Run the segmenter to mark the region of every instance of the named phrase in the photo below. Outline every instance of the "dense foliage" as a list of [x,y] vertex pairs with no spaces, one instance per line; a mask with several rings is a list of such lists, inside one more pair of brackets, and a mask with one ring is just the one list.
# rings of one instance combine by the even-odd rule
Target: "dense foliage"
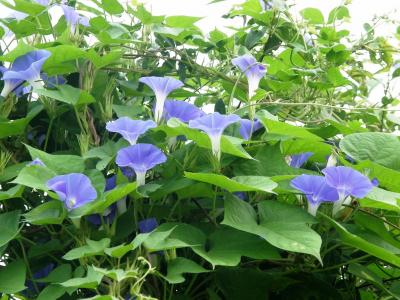
[[[143,5],[113,0],[72,1],[66,3],[50,0],[0,0],[1,4],[15,11],[14,15],[1,19],[0,146],[0,291],[3,299],[186,299],[400,299],[400,141],[394,133],[400,124],[396,111],[399,101],[392,88],[400,73],[396,65],[400,31],[387,33],[390,39],[375,35],[375,26],[391,20],[379,19],[364,25],[365,33],[355,39],[346,28],[350,17],[347,5],[337,7],[324,17],[317,8],[302,9],[302,21],[295,21],[284,2],[251,0],[232,8],[224,17],[236,20],[236,26],[226,31],[215,30],[205,34],[196,25],[200,18],[188,16],[153,16]],[[368,102],[373,83],[379,81],[384,87],[383,98]]]

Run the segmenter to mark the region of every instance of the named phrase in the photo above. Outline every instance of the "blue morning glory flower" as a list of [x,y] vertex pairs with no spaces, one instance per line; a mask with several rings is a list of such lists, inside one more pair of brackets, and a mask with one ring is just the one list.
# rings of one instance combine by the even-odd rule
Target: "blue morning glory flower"
[[307,152],[303,153],[294,155],[291,155],[290,166],[294,168],[300,168],[313,154],[313,152]]
[[166,100],[164,106],[165,118],[167,121],[171,118],[176,118],[183,122],[187,123],[191,120],[196,119],[205,115],[205,113],[200,109],[196,106],[190,103],[182,101],[180,101]]
[[256,120],[252,121],[247,119],[241,119],[240,122],[240,134],[243,138],[245,140],[249,140],[254,132],[255,132],[263,127],[262,123],[258,120],[254,119]]
[[47,187],[55,192],[64,203],[68,210],[71,210],[80,207],[93,200],[97,198],[97,193],[91,183],[90,179],[86,175],[79,173],[71,173],[64,175],[56,176],[51,179],[47,182]]
[[149,219],[145,219],[138,222],[139,232],[142,233],[149,233],[153,231],[158,225],[156,218],[147,218]]
[[209,137],[211,142],[212,150],[213,155],[219,160],[221,155],[221,151],[220,146],[221,138],[224,130],[230,125],[241,120],[241,118],[235,114],[227,115],[223,115],[217,112],[214,113],[205,115],[205,116],[189,121],[189,127],[192,128],[201,130],[205,132]]
[[50,0],[34,0],[35,2],[43,6],[47,6],[49,4]]
[[156,100],[154,115],[155,120],[158,124],[161,120],[163,115],[163,110],[165,101],[167,97],[172,91],[181,87],[184,85],[181,81],[173,78],[167,77],[161,77],[151,76],[149,77],[143,77],[139,79],[139,82],[143,83],[150,87],[153,91],[155,95]]
[[[54,270],[55,266],[55,264],[51,263],[41,269],[32,274],[32,276],[34,280],[42,279],[46,277]],[[31,297],[37,293],[36,289],[32,281],[33,280],[27,280],[26,279],[25,284],[27,288],[23,293]],[[40,290],[46,286],[46,283],[42,282],[36,282],[36,285],[38,288]]]
[[343,204],[348,204],[351,200],[349,196],[352,196],[356,198],[363,198],[371,191],[374,186],[368,178],[359,172],[351,168],[343,166],[333,166],[325,168],[322,172],[325,176],[327,184],[332,187],[336,189],[339,195],[339,200],[334,205],[333,214],[336,214],[340,209]]
[[328,185],[324,177],[315,175],[309,175],[303,174],[293,179],[290,183],[292,187],[304,193],[308,201],[308,211],[311,215],[315,216],[318,209],[321,203],[326,202],[334,202],[338,201],[339,197],[337,190]]
[[38,158],[35,159],[26,165],[29,166],[36,165],[45,167],[45,164]]
[[249,96],[249,100],[254,96],[257,89],[258,89],[259,83],[261,79],[266,73],[266,67],[262,64],[258,62],[252,55],[247,54],[242,56],[232,59],[232,64],[238,67],[241,71],[245,73],[248,82]]
[[29,82],[29,84],[35,87],[41,86],[41,79],[40,75],[42,67],[45,61],[50,57],[51,53],[46,50],[35,50],[17,58],[13,63],[10,69],[4,68],[6,67],[1,67],[0,70],[3,74],[2,80],[4,80],[4,86],[0,96],[6,97],[20,85],[25,81]]
[[147,121],[139,120],[133,120],[128,117],[122,117],[114,121],[107,122],[106,129],[111,132],[115,132],[121,134],[125,140],[126,140],[132,145],[136,144],[138,137],[143,134],[150,129],[157,126],[155,122],[151,120],[145,120]]
[[63,4],[61,6],[62,9],[67,23],[70,27],[70,32],[75,33],[77,25],[81,24],[82,25],[86,27],[89,26],[89,21],[87,17],[81,16],[78,13],[75,9],[76,8]]
[[376,187],[379,186],[379,180],[377,178],[373,178],[371,181],[372,185]]
[[134,170],[136,174],[136,178],[137,186],[145,185],[145,180],[146,172],[154,167],[159,164],[164,163],[167,159],[165,155],[160,149],[155,146],[151,144],[136,144],[122,149],[117,152],[116,162],[119,167],[129,167]]

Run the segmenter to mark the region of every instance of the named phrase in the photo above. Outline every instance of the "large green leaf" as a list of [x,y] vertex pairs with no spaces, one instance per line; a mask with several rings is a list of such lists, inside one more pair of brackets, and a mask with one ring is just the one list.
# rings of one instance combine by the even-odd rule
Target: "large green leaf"
[[322,213],[318,213],[326,220],[332,225],[333,225],[338,232],[340,236],[341,241],[345,244],[361,250],[369,254],[389,263],[398,267],[400,267],[400,256],[399,256],[384,248],[366,240],[361,237],[354,234],[347,230],[343,225],[339,223]]
[[37,165],[33,165],[31,166],[27,166],[21,170],[16,178],[11,182],[18,184],[29,187],[41,190],[47,190],[47,182],[57,174],[45,167]]
[[356,133],[345,136],[340,142],[340,149],[357,161],[361,161],[368,160],[393,169],[400,170],[400,158],[397,154],[397,151],[400,147],[400,142],[397,137],[390,134],[377,132],[367,132],[363,133]]
[[255,259],[266,259],[271,260],[280,258],[279,251],[269,243],[253,234],[242,231],[226,226],[221,226],[209,235],[207,244],[197,247],[192,247],[193,251],[211,263],[214,267],[218,265],[229,266],[235,266],[239,264],[241,260],[241,257],[247,257]]
[[24,188],[22,187],[24,186],[17,185],[5,191],[0,191],[0,201],[2,201],[14,198],[19,198],[22,194]]
[[36,89],[34,90],[37,94],[58,100],[62,102],[70,104],[74,106],[78,106],[95,102],[94,97],[86,91],[73,87],[67,84],[59,85],[54,89]]
[[103,7],[105,11],[106,11],[111,14],[119,14],[123,13],[124,9],[122,5],[120,4],[118,0],[101,0],[101,7]]
[[60,283],[63,287],[85,288],[92,289],[96,289],[100,283],[104,275],[101,273],[94,270],[94,268],[89,266],[88,268],[87,275],[84,277],[79,277],[70,279],[64,282]]
[[302,10],[301,9],[300,13],[303,17],[306,20],[311,24],[323,24],[324,22],[324,18],[322,13],[319,9],[315,8],[306,8]]
[[172,284],[176,284],[181,283],[185,281],[185,279],[183,276],[184,273],[196,274],[208,272],[210,271],[206,269],[196,263],[195,262],[183,257],[177,257],[168,263],[167,271],[167,275],[164,277],[168,282]]
[[314,218],[305,211],[295,206],[275,201],[263,201],[258,204],[258,218],[256,212],[250,204],[227,194],[225,198],[225,211],[223,223],[224,224],[240,230],[258,235],[274,246],[289,251],[311,254],[321,261],[320,254],[321,238],[316,232],[311,229],[309,225],[316,222]]
[[223,175],[210,173],[197,173],[185,172],[185,177],[195,180],[199,181],[204,182],[218,186],[230,192],[249,191],[257,191],[262,192],[273,193],[273,189],[278,185],[268,177],[260,176],[241,176],[235,177],[231,179]]
[[85,257],[100,255],[104,255],[104,250],[109,247],[110,243],[110,239],[106,238],[103,239],[99,241],[95,241],[87,239],[86,241],[86,245],[83,246],[78,248],[75,248],[67,252],[63,257],[64,259],[68,260],[72,260],[80,258]]
[[305,128],[304,127],[296,126],[283,122],[267,118],[263,115],[259,115],[257,116],[265,127],[269,133],[295,138],[299,138],[304,139],[315,141],[323,141],[320,137],[312,133]]
[[[184,123],[179,121],[178,119],[173,118],[168,121],[168,126],[160,126],[159,128],[163,131],[169,136],[175,136],[182,135],[186,136],[188,140],[193,140],[198,146],[206,148],[211,149],[211,143],[209,138],[206,134],[195,129],[191,129]],[[241,145],[243,141],[242,139],[223,135],[221,141],[221,152],[226,153],[236,156],[249,159],[252,159],[250,155],[245,151]]]
[[360,205],[363,207],[368,207],[373,208],[390,210],[400,212],[400,193],[391,192],[377,187],[375,187],[371,192],[367,194],[365,198],[359,200]]
[[73,155],[63,155],[49,154],[45,152],[32,147],[28,145],[25,145],[29,152],[31,156],[32,160],[39,158],[45,165],[47,167],[53,171],[60,174],[73,173],[80,173],[84,171],[85,167],[84,160],[82,157]]
[[0,247],[4,246],[5,245],[10,241],[15,238],[18,233],[19,229],[20,211],[15,211],[7,212],[0,214]]
[[29,111],[26,117],[15,120],[4,121],[0,121],[0,139],[12,136],[19,135],[23,134],[26,128],[30,121],[42,111],[43,107],[42,105],[37,105]]
[[0,292],[6,294],[13,294],[21,291],[25,289],[26,270],[26,266],[22,260],[18,260],[10,263],[0,269]]
[[26,221],[30,223],[35,225],[56,224],[61,224],[66,216],[67,215],[66,211],[62,202],[57,200],[53,201],[47,202],[36,207],[29,212],[25,214]]

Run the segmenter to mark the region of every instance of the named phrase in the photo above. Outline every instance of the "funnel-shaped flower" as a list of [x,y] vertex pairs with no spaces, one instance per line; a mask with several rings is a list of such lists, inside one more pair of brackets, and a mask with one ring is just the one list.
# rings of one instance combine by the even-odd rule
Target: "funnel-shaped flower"
[[145,178],[147,170],[151,169],[157,165],[165,162],[167,158],[163,152],[158,148],[151,144],[137,144],[122,149],[117,152],[116,162],[119,167],[129,167],[135,171],[136,175],[136,181],[138,186],[145,184]]
[[10,69],[7,69],[1,66],[0,70],[3,74],[2,80],[4,80],[4,87],[1,93],[1,96],[5,97],[17,87],[25,81],[29,82],[29,84],[35,87],[41,84],[41,79],[40,75],[42,67],[45,61],[50,57],[51,53],[46,50],[35,50],[17,58],[13,63]]
[[147,121],[139,120],[133,120],[128,117],[122,117],[114,121],[108,122],[106,125],[106,129],[111,132],[115,132],[121,134],[125,140],[126,140],[132,145],[136,144],[138,137],[143,134],[150,129],[157,126],[155,122],[151,120],[145,120]]
[[163,113],[164,104],[167,97],[172,91],[179,88],[183,86],[183,83],[179,80],[173,78],[165,77],[159,77],[151,76],[149,77],[143,77],[139,79],[139,82],[143,83],[150,87],[153,91],[155,95],[156,100],[154,115],[155,120],[158,124],[161,120]]
[[147,233],[151,232],[158,226],[158,222],[157,222],[156,218],[147,218],[149,219],[145,219],[138,222],[139,232],[142,233]]
[[332,187],[336,189],[339,195],[339,201],[334,204],[333,213],[334,214],[339,211],[343,203],[350,202],[349,195],[358,198],[363,198],[371,191],[374,186],[368,178],[359,172],[351,168],[342,166],[338,166],[336,167],[328,167],[321,171],[325,176],[327,184]]
[[254,96],[257,89],[259,85],[261,79],[266,73],[266,69],[264,65],[256,61],[256,59],[252,56],[247,54],[242,56],[232,59],[232,64],[238,67],[243,72],[244,72],[247,78],[249,91],[249,100]]
[[80,24],[86,27],[90,25],[89,24],[88,18],[79,15],[75,8],[64,4],[62,4],[61,7],[62,9],[67,23],[70,27],[70,31],[75,34],[76,26]]
[[222,135],[224,130],[230,125],[241,120],[240,117],[234,114],[228,115],[222,115],[216,111],[215,113],[209,114],[194,120],[189,121],[189,127],[201,130],[205,132],[209,136],[211,143],[213,155],[219,160],[221,153],[220,144]]
[[57,176],[51,179],[47,183],[47,187],[57,193],[59,197],[65,204],[68,210],[74,209],[80,207],[93,200],[97,198],[97,193],[91,183],[90,179],[86,175],[79,173],[71,173],[69,174]]
[[240,122],[240,134],[243,138],[245,140],[249,140],[254,132],[263,127],[262,123],[258,120],[256,120],[252,121],[247,119],[241,119]]
[[205,115],[205,113],[200,109],[196,106],[190,103],[182,101],[179,101],[167,100],[164,105],[165,117],[166,120],[169,120],[171,118],[176,118],[183,122],[187,123],[191,120],[196,119]]
[[314,154],[311,152],[307,152],[303,153],[294,155],[291,155],[290,164],[291,167],[295,168],[299,168]]
[[327,184],[324,177],[320,176],[303,174],[295,178],[291,181],[291,186],[305,194],[308,201],[308,212],[314,216],[315,216],[318,208],[322,202],[334,202],[338,200],[339,196],[337,190],[333,188]]

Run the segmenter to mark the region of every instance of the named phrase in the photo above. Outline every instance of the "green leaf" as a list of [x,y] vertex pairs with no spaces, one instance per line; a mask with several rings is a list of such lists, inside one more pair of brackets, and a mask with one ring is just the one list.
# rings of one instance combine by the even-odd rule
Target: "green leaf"
[[197,173],[185,172],[185,177],[198,181],[204,182],[218,186],[231,192],[248,191],[257,191],[262,192],[273,193],[273,189],[278,185],[268,177],[260,176],[243,176],[235,177],[231,179],[223,175],[216,174],[210,173]]
[[130,270],[126,271],[121,269],[115,269],[109,270],[93,266],[93,269],[97,272],[114,280],[115,281],[120,282],[125,279],[138,277],[138,272],[134,270]]
[[266,259],[271,260],[281,258],[276,248],[264,240],[253,234],[242,231],[226,226],[220,226],[207,237],[207,247],[206,244],[196,247],[192,247],[193,251],[211,263],[214,267],[218,265],[229,266],[235,266],[239,264],[241,260],[241,257],[247,257],[255,259]]
[[24,41],[20,40],[15,48],[12,50],[3,55],[0,56],[0,61],[4,61],[13,62],[16,58],[36,49],[30,45],[26,44]]
[[240,230],[258,235],[274,246],[289,251],[310,254],[314,256],[321,262],[320,254],[321,240],[319,235],[311,229],[309,225],[316,222],[314,218],[305,211],[295,206],[275,201],[263,201],[258,204],[259,225],[256,212],[250,204],[227,194],[225,198],[225,210],[223,224],[227,225]]
[[304,19],[308,21],[311,24],[323,24],[324,22],[324,18],[322,13],[319,9],[315,8],[306,8],[302,10],[301,9],[300,13]]
[[185,280],[183,276],[184,273],[196,274],[208,272],[210,271],[206,269],[194,262],[186,258],[182,257],[178,257],[170,261],[169,261],[167,269],[167,274],[164,278],[171,284],[176,284],[184,282]]
[[345,6],[339,6],[335,8],[329,13],[328,21],[328,25],[336,21],[334,20],[341,20],[345,18],[350,18],[350,14],[348,8]]
[[[193,140],[198,146],[206,148],[211,149],[211,143],[209,137],[204,133],[194,129],[189,128],[187,125],[177,119],[173,118],[168,121],[168,126],[159,126],[160,129],[165,132],[168,136],[172,136],[185,135],[189,140]],[[236,138],[223,135],[221,141],[221,152],[226,153],[236,156],[249,159],[252,159],[250,155],[245,151],[241,145],[243,140]]]
[[104,254],[104,250],[109,247],[110,243],[110,239],[108,238],[104,238],[103,240],[97,241],[86,239],[86,245],[83,246],[78,248],[73,249],[67,252],[63,257],[63,259],[67,260],[71,260],[78,259],[83,257],[87,257],[99,255],[103,255]]
[[61,224],[66,217],[67,213],[62,202],[56,200],[54,201],[46,202],[36,207],[29,212],[24,215],[26,221],[32,224],[36,225],[57,224]]
[[265,116],[257,116],[263,124],[269,133],[274,134],[286,136],[294,138],[298,138],[315,141],[323,141],[323,139],[307,130],[306,128],[292,125],[282,122],[264,117]]
[[332,225],[333,225],[339,234],[341,241],[345,244],[361,250],[369,254],[389,263],[398,267],[400,267],[400,257],[387,250],[386,249],[368,241],[354,234],[349,231],[342,225],[324,214],[319,212],[320,217],[321,216]]
[[393,211],[400,212],[400,193],[391,192],[377,187],[372,189],[372,191],[364,198],[358,200],[361,206],[364,207],[389,210]]
[[18,184],[29,187],[37,189],[47,191],[47,182],[57,174],[45,167],[37,165],[33,165],[31,166],[27,166],[21,170],[16,178],[11,182]]
[[101,0],[101,5],[104,9],[107,12],[111,14],[120,14],[124,12],[124,9],[122,5],[116,0]]
[[350,81],[343,76],[339,68],[333,67],[332,67],[328,69],[327,74],[327,78],[330,83],[335,87],[344,86],[350,84]]
[[43,106],[42,105],[38,105],[29,111],[26,117],[15,120],[4,121],[0,121],[0,139],[12,136],[21,135],[24,133],[25,129],[32,119],[36,116],[43,110]]
[[165,19],[166,23],[167,26],[171,27],[186,28],[194,26],[194,22],[195,23],[203,18],[202,17],[182,16],[170,16]]
[[54,90],[46,89],[36,89],[34,90],[37,94],[58,100],[62,102],[70,104],[76,107],[78,106],[95,102],[95,100],[93,96],[87,92],[83,90],[73,87],[67,84],[59,85]]
[[0,201],[3,201],[14,198],[18,198],[21,196],[24,189],[23,186],[17,185],[5,191],[1,190],[0,193]]
[[13,6],[7,1],[1,0],[0,3],[1,3],[7,7],[11,8],[13,10],[19,11],[32,16],[35,16],[42,12],[46,9],[46,7],[35,2],[31,2],[26,0],[13,0],[14,4],[14,6]]
[[4,246],[5,245],[16,237],[19,231],[19,229],[20,211],[16,210],[15,211],[7,212],[0,214],[0,247]]
[[86,277],[73,278],[61,283],[60,284],[64,287],[84,288],[91,289],[96,289],[100,283],[104,275],[96,271],[91,267],[89,265]]
[[40,150],[34,148],[28,145],[25,145],[29,152],[31,156],[32,160],[38,158],[50,169],[55,172],[60,174],[73,173],[82,173],[85,168],[84,160],[82,157],[73,155],[63,155],[49,154]]
[[356,133],[345,136],[341,141],[339,145],[342,151],[357,161],[361,161],[368,160],[392,169],[400,170],[400,158],[397,154],[397,152],[400,147],[400,142],[397,137],[390,134],[378,132],[367,132],[365,133]]
[[99,158],[100,160],[96,165],[96,169],[100,170],[104,170],[107,166],[112,160],[120,149],[129,145],[130,144],[123,139],[121,139],[116,142],[111,141],[111,140],[99,147],[93,148],[87,152],[85,153],[84,157],[85,159],[94,158]]
[[46,50],[51,52],[51,56],[47,59],[43,66],[43,70],[52,75],[70,72],[71,67],[72,71],[76,69],[75,60],[86,57],[86,52],[78,47],[71,45],[60,45],[54,47],[46,48]]
[[25,289],[26,271],[26,266],[22,260],[17,260],[19,261],[14,261],[10,263],[0,269],[0,292],[6,294],[13,294],[21,291]]

